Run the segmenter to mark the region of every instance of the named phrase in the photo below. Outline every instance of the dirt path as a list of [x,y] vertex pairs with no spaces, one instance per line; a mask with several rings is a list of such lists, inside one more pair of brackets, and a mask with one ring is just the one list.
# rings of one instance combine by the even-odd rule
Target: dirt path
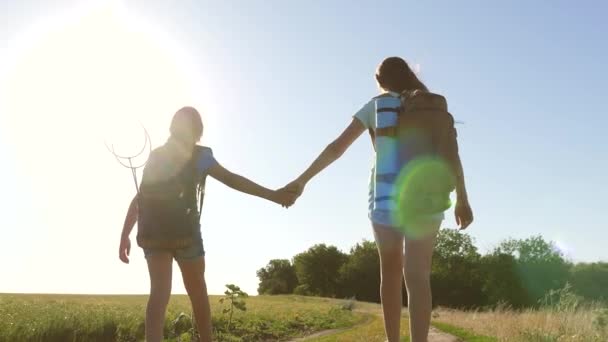
[[323,330],[303,337],[297,338],[287,342],[294,342],[307,341],[327,336],[339,334],[348,331],[352,330],[359,329],[364,326],[368,325],[374,320],[374,316],[370,315],[366,315],[368,316],[361,321],[361,322],[351,327],[346,328],[334,329]]
[[[382,317],[379,305],[373,305],[368,304],[365,306],[354,310],[366,317],[359,323],[352,327],[340,329],[331,329],[322,331],[303,337],[291,340],[288,342],[296,342],[307,341],[311,342],[358,341],[372,342],[376,341],[381,342],[386,341],[383,325]],[[428,340],[430,342],[462,342],[462,340],[450,334],[441,331],[435,327],[431,327]],[[402,334],[407,328],[407,319],[402,320]]]
[[462,340],[450,334],[441,331],[436,328],[431,326],[429,333],[428,340],[430,342],[462,342]]

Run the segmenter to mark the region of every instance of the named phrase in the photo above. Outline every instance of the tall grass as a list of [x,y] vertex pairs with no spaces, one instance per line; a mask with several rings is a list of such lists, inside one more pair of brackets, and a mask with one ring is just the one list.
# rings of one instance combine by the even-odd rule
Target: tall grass
[[555,342],[559,341],[604,342],[608,341],[608,331],[607,327],[608,315],[608,309],[598,304],[588,304],[572,310],[557,310],[550,308],[519,310],[513,310],[507,307],[499,307],[486,311],[462,311],[446,309],[439,309],[434,312],[434,319],[439,322],[443,322],[470,330],[479,334],[497,337],[499,341],[532,341]]
[[551,290],[540,300],[538,309],[514,310],[507,305],[501,304],[490,310],[465,312],[456,310],[444,309],[435,310],[433,317],[435,321],[452,324],[478,333],[497,337],[501,341],[529,341],[552,342],[565,341],[604,342],[608,341],[608,308],[605,303],[591,302],[585,302],[582,297],[576,295],[570,285],[566,284],[563,288]]
[[[118,341],[131,342],[144,340],[144,319],[147,296],[81,296],[59,295],[0,295],[0,342],[29,341]],[[339,301],[327,299],[292,296],[264,296],[247,298],[248,312],[235,312],[230,326],[217,296],[211,296],[214,334],[219,341],[276,341],[321,330],[345,327],[355,324],[359,319],[352,311],[341,309]],[[185,332],[189,330],[190,319],[179,318],[191,315],[190,303],[186,296],[173,296],[170,301],[164,329],[166,337],[175,340],[189,341],[188,334],[180,335],[180,331]],[[177,328],[177,324],[186,326]]]

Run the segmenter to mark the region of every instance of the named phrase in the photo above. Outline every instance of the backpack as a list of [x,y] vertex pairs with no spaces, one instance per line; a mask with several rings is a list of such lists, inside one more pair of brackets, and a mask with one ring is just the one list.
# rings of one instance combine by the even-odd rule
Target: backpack
[[403,93],[398,98],[386,93],[375,98],[376,106],[376,132],[370,131],[376,150],[376,183],[374,191],[374,210],[390,212],[393,222],[400,225],[424,216],[440,213],[451,207],[450,193],[455,190],[456,180],[456,173],[460,166],[456,133],[453,116],[449,113],[445,97],[426,91],[417,90]]
[[197,165],[204,148],[200,146],[195,146],[191,158],[185,161],[177,162],[176,151],[166,145],[152,151],[148,164],[144,169],[138,200],[139,209],[137,243],[142,248],[177,249],[186,248],[202,240],[200,229],[200,221],[203,201],[206,176],[199,171]]

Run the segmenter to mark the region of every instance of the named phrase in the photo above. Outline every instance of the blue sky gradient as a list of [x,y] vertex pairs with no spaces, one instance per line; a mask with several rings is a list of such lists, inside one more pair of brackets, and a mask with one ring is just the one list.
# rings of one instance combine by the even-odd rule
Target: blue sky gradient
[[[291,2],[281,1],[192,1],[174,2],[130,1],[121,5],[129,14],[167,36],[197,68],[184,72],[206,124],[203,143],[213,148],[216,159],[226,167],[270,187],[281,187],[299,174],[324,147],[346,127],[355,111],[378,92],[373,76],[376,65],[386,56],[399,55],[420,68],[420,78],[434,91],[447,95],[452,113],[464,124],[459,127],[461,153],[476,220],[468,231],[485,252],[507,237],[522,238],[539,234],[558,243],[573,261],[608,260],[604,246],[608,238],[605,203],[608,150],[605,139],[608,120],[605,108],[608,47],[604,42],[608,26],[605,20],[608,5],[601,2],[541,1],[480,2],[326,1]],[[53,194],[39,195],[33,173],[25,170],[19,144],[8,137],[12,112],[0,112],[1,203],[4,208],[0,257],[7,262],[8,275],[0,284],[0,292],[146,293],[148,283],[142,252],[134,247],[132,266],[120,265],[116,253],[123,216],[133,191],[129,172],[120,168],[103,148],[103,141],[84,134],[75,135],[90,150],[79,171],[92,196],[109,199],[97,205],[77,207],[85,222],[69,220],[68,204],[52,202]],[[253,294],[257,286],[255,272],[273,258],[289,258],[316,243],[329,243],[345,250],[362,239],[373,239],[367,216],[367,182],[373,155],[368,136],[362,136],[341,159],[311,182],[302,198],[289,210],[235,192],[211,180],[202,219],[208,267],[207,278],[211,293],[220,293],[225,283],[237,283]],[[76,1],[22,1],[16,4],[5,0],[0,7],[1,39],[9,42],[0,52],[16,49],[20,36],[34,24],[76,6]],[[82,184],[65,184],[65,196],[80,194]],[[153,119],[168,126],[172,111],[167,112]],[[163,142],[165,132],[159,129],[154,136],[155,145]],[[454,227],[453,214],[449,212],[443,227]],[[40,140],[40,153],[64,153],[60,150],[48,150]],[[39,207],[55,213],[50,218],[37,214]],[[48,280],[32,283],[33,273]],[[175,278],[175,292],[184,291]],[[39,166],[66,168],[68,164]]]

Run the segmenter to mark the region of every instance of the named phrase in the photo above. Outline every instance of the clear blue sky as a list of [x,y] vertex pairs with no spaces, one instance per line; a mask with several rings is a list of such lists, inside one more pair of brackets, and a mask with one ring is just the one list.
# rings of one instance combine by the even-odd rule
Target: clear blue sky
[[[163,36],[162,50],[178,50],[185,63],[171,61],[178,76],[186,80],[188,95],[203,113],[206,131],[203,143],[212,147],[218,160],[228,168],[270,187],[280,187],[299,174],[350,121],[353,113],[378,91],[373,78],[374,68],[385,56],[398,55],[420,66],[420,77],[431,89],[447,96],[454,115],[466,124],[459,127],[461,152],[476,220],[469,230],[483,252],[509,237],[521,238],[539,234],[557,242],[574,261],[608,261],[606,211],[608,148],[605,141],[608,119],[605,107],[608,47],[605,43],[607,5],[601,2],[543,1],[474,2],[334,1],[193,1],[171,2],[131,1],[74,10],[76,1],[5,1],[0,5],[1,39],[9,44],[1,46],[0,133],[2,231],[0,254],[3,264],[0,292],[143,293],[148,290],[147,272],[141,249],[134,248],[132,265],[122,265],[117,258],[118,239],[126,207],[134,191],[128,170],[120,168],[105,150],[99,134],[90,134],[91,122],[103,123],[113,97],[129,102],[130,91],[139,91],[140,113],[134,114],[151,127],[156,146],[163,142],[171,115],[182,102],[162,102],[164,89],[175,89],[151,73],[115,75],[102,81],[109,87],[88,92],[87,85],[69,84],[69,91],[62,91],[61,72],[69,73],[75,63],[32,59],[35,66],[58,73],[31,75],[15,66],[31,48],[23,37],[39,36],[60,24],[58,18],[73,18],[112,7],[128,14],[130,29],[146,25],[148,44],[159,46],[154,35]],[[258,288],[255,272],[273,258],[289,258],[316,243],[334,244],[345,251],[361,239],[373,239],[367,216],[367,181],[373,153],[368,137],[363,135],[340,160],[312,181],[297,204],[289,210],[235,192],[211,180],[202,219],[208,267],[207,279],[211,293],[221,293],[225,283],[236,283],[252,294]],[[129,58],[129,51],[137,42],[124,46],[101,40],[114,30],[115,22],[99,20],[91,37],[45,48],[64,59],[91,48],[85,64],[78,64],[78,76],[94,85],[114,65],[130,71],[145,65],[155,72],[165,59]],[[62,101],[79,101],[81,116],[65,117]],[[16,101],[14,88],[38,90]],[[32,103],[39,105],[33,117],[24,118],[25,108]],[[177,273],[174,278],[174,292],[184,292]],[[56,95],[41,100],[34,94],[45,94],[45,86]],[[451,211],[443,227],[455,227]],[[111,92],[126,83],[136,85],[121,92]],[[149,116],[156,109],[163,112]]]

